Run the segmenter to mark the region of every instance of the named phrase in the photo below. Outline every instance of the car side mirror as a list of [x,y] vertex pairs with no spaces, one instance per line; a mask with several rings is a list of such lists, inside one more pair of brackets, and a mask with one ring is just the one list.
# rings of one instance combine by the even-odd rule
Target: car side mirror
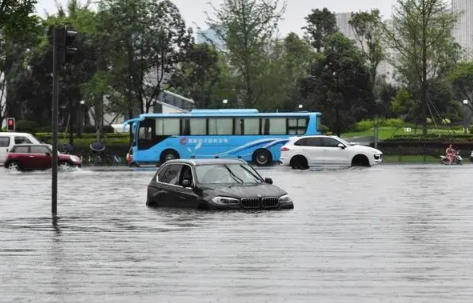
[[339,146],[338,147],[342,149],[345,149],[347,147],[343,144],[341,143],[337,145]]
[[51,156],[51,153],[48,152],[44,154],[47,156]]
[[182,182],[183,187],[191,187],[191,181],[187,179],[184,179]]
[[273,180],[270,178],[265,178],[264,181],[269,184],[273,184]]

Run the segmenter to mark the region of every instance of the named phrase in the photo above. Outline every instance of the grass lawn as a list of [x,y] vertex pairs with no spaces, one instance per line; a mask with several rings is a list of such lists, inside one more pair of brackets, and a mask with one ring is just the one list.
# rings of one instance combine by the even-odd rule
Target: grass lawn
[[[415,136],[414,128],[411,127],[411,132],[404,131],[404,127],[397,128],[397,132],[395,127],[378,127],[378,135],[380,140],[384,140],[393,137],[393,135],[400,136]],[[463,130],[458,128],[446,129],[438,129],[432,128],[428,130],[428,134],[452,135],[452,130],[455,131],[455,134],[463,134]],[[374,136],[374,129],[370,129],[370,130],[362,132],[350,132],[342,134],[342,138],[351,138],[361,136]],[[422,129],[420,126],[417,130],[417,135],[422,134]]]

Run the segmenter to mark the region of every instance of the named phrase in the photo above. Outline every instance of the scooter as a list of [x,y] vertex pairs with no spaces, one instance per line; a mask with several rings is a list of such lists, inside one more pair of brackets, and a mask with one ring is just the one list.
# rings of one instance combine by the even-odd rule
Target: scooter
[[[460,150],[457,150],[455,153],[455,158],[452,162],[452,165],[460,165],[464,164],[462,162],[463,160],[460,154]],[[442,165],[443,164],[448,165],[450,164],[450,160],[445,156],[440,156]]]

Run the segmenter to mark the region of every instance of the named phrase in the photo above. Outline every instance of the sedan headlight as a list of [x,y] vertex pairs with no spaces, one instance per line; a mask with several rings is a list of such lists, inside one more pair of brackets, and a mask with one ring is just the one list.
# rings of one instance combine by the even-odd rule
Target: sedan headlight
[[279,203],[288,203],[292,202],[292,200],[289,196],[289,195],[286,194],[286,195],[281,196],[279,199]]
[[70,160],[73,162],[80,162],[80,158],[79,158],[76,156],[70,156]]
[[216,203],[214,204],[224,205],[239,204],[240,202],[240,200],[238,199],[227,197],[218,197],[220,196],[212,198],[212,202]]

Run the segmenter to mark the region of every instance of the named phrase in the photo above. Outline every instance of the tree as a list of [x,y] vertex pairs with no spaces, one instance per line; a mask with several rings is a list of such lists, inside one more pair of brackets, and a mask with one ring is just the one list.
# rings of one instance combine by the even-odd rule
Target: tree
[[360,12],[352,14],[352,16],[349,22],[353,29],[357,40],[361,48],[362,52],[365,56],[369,65],[369,67],[371,82],[374,83],[377,75],[377,67],[383,60],[385,56],[382,44],[382,24],[379,10],[375,9],[368,12]]
[[198,108],[207,108],[210,103],[211,103],[213,90],[219,81],[221,69],[219,63],[223,59],[215,48],[208,44],[197,44],[188,51],[188,56],[184,70],[184,73],[180,79],[176,79],[176,86],[175,90],[192,98],[196,103]]
[[469,100],[468,104],[469,108],[473,111],[473,105],[472,107],[473,97],[473,62],[471,61],[469,62],[463,62],[455,66],[455,68],[450,72],[448,76],[448,80],[451,81],[456,99],[461,102],[464,100]]
[[30,16],[34,11],[37,0],[0,0],[0,37],[4,36],[5,37],[9,36],[12,37],[16,36],[21,35],[26,32],[30,29],[35,27],[36,18]]
[[399,54],[399,61],[401,66],[400,73],[406,76],[407,81],[415,84],[419,92],[423,130],[423,135],[427,136],[427,120],[429,79],[436,77],[438,72],[443,66],[445,60],[455,47],[451,33],[458,17],[457,13],[452,12],[444,1],[436,0],[397,0],[397,4],[394,9],[392,25],[384,24],[383,28],[389,43]]
[[134,115],[136,107],[141,113],[149,112],[156,98],[161,92],[174,86],[173,81],[180,76],[181,71],[180,67],[187,57],[187,52],[193,43],[191,28],[186,27],[178,9],[171,1],[167,0],[154,1],[150,0],[105,0],[100,3],[99,22],[99,30],[102,34],[101,41],[107,46],[106,55],[109,61],[104,68],[110,73],[111,80],[109,81],[116,91],[121,92],[128,102],[128,112],[130,117]]
[[268,45],[272,44],[274,34],[285,10],[286,2],[281,3],[283,8],[279,9],[280,5],[279,0],[225,0],[219,8],[214,8],[214,17],[209,17],[207,23],[226,44],[226,57],[229,59],[230,65],[236,69],[241,80],[243,101],[243,105],[247,107],[255,107],[263,94],[262,88],[256,85],[257,80],[266,75]]
[[317,52],[321,52],[324,47],[324,39],[329,36],[337,32],[338,30],[336,22],[335,14],[327,9],[328,8],[323,8],[323,10],[316,9],[311,12],[305,19],[308,25],[302,29],[306,30],[309,40]]
[[30,21],[34,23],[29,30],[17,35],[0,35],[0,93],[6,100],[0,111],[0,125],[5,115],[8,115],[17,118],[21,118],[21,114],[22,100],[15,97],[16,90],[23,78],[28,75],[28,63],[33,54],[32,50],[39,44],[42,38],[42,32],[43,28],[40,19],[36,17],[32,17]]
[[312,67],[310,72],[310,76],[301,82],[301,91],[303,95],[313,102],[307,105],[310,109],[319,110],[323,112],[328,126],[339,136],[354,122],[371,113],[375,108],[372,85],[369,80],[370,76],[363,57],[361,53],[353,42],[340,33],[336,33],[327,38],[325,47],[324,54]]
[[399,115],[407,115],[416,105],[416,103],[411,95],[407,89],[403,88],[401,88],[392,99],[391,102],[391,110],[395,113]]

